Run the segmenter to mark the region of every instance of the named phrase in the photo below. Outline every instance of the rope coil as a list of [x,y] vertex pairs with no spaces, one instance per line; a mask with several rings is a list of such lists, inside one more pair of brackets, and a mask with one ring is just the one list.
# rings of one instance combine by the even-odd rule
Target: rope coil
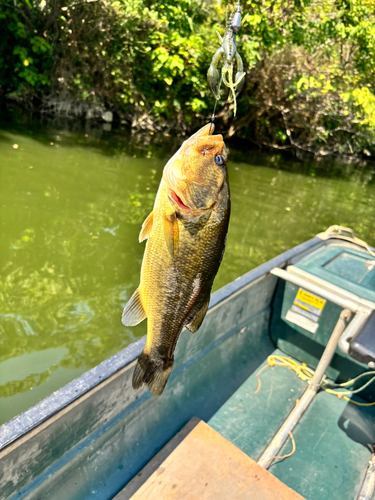
[[[350,403],[364,407],[375,406],[375,402],[369,403],[360,403],[349,398],[348,395],[358,394],[375,381],[375,371],[369,371],[361,374],[354,378],[339,384],[331,382],[326,378],[323,378],[321,389],[330,394],[334,395],[339,399],[343,399]],[[313,378],[315,371],[307,366],[305,363],[300,363],[284,356],[271,355],[267,359],[267,364],[260,369],[256,374],[258,385],[255,394],[259,392],[261,388],[261,380],[259,376],[266,368],[277,366],[285,367],[295,372],[300,379],[304,381],[310,382]],[[360,387],[361,388],[350,390],[342,391],[334,390],[341,388],[343,389],[354,385],[357,380],[370,375],[373,377]]]

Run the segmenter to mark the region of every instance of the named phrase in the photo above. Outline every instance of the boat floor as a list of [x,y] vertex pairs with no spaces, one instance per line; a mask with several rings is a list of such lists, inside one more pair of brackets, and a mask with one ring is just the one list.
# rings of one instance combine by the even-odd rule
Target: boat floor
[[[296,449],[292,456],[274,462],[270,468],[271,474],[262,469],[269,476],[268,483],[279,478],[278,489],[283,488],[283,483],[307,500],[344,500],[355,499],[362,483],[371,454],[368,445],[375,443],[375,408],[357,406],[328,393],[320,391],[293,431]],[[255,463],[278,430],[305,390],[306,384],[294,372],[283,367],[276,366],[263,370],[259,377],[262,385],[258,387],[257,370],[244,382],[208,422],[209,426],[250,458],[251,462],[244,462],[245,467],[261,468]],[[162,464],[158,464],[150,473],[159,468],[140,489],[141,496],[134,495],[134,499],[157,498],[212,498],[201,493],[195,495],[193,488],[190,497],[183,488],[197,483],[197,475],[211,477],[200,460],[201,456],[208,463],[209,469],[215,470],[218,478],[230,472],[224,473],[219,462],[212,468],[218,455],[228,453],[228,447],[223,446],[221,452],[214,452],[208,445],[192,454],[192,465],[186,466],[189,453],[183,448],[185,443],[194,429]],[[247,493],[237,497],[233,491],[230,496],[226,494],[214,498],[258,498],[247,482]],[[154,488],[161,487],[162,496],[147,496],[145,492],[150,491],[150,483]],[[293,450],[289,440],[279,454],[286,455]],[[168,493],[173,484],[179,484],[182,489]],[[273,355],[286,355],[277,348]],[[271,498],[299,498],[301,497],[275,496]],[[180,477],[180,482],[172,481],[173,476]],[[186,475],[179,476],[179,467]],[[264,488],[262,499],[267,500]],[[366,402],[357,397],[359,403]],[[235,460],[231,467],[236,469]],[[165,476],[166,464],[169,471]],[[266,365],[266,360],[258,369]],[[164,472],[161,480],[160,470]],[[260,480],[259,486],[265,487]],[[128,497],[120,494],[121,499]]]
[[[368,444],[373,445],[375,441],[375,407],[365,407],[357,406],[326,392],[320,391],[293,431],[296,449],[293,455],[283,460],[275,461],[270,468],[271,473],[308,500],[347,500],[356,498],[366,471],[371,454]],[[283,367],[276,366],[265,369],[259,376],[262,385],[257,393],[258,383],[256,373],[252,374],[209,421],[209,425],[253,459],[258,460],[265,448],[274,436],[290,412],[305,389],[307,383],[298,378],[295,372]],[[288,441],[280,452],[280,456],[290,453],[292,449],[292,442]],[[286,355],[277,349],[273,355]],[[357,402],[366,403],[358,397]]]

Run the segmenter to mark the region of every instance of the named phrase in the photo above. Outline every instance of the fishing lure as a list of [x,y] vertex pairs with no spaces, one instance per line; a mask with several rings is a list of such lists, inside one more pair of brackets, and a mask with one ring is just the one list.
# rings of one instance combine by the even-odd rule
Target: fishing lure
[[[212,59],[211,64],[208,70],[207,77],[210,88],[217,101],[220,99],[220,87],[222,82],[229,88],[232,95],[230,102],[234,101],[234,116],[236,116],[237,107],[236,98],[242,89],[244,84],[244,79],[245,73],[243,70],[243,64],[242,59],[237,50],[236,36],[241,26],[241,8],[238,2],[235,11],[232,16],[228,16],[224,36],[223,37],[217,32],[221,44],[220,48],[216,51]],[[218,68],[220,61],[224,55],[224,63],[221,69],[221,78]],[[236,63],[237,69],[233,80],[234,67]]]

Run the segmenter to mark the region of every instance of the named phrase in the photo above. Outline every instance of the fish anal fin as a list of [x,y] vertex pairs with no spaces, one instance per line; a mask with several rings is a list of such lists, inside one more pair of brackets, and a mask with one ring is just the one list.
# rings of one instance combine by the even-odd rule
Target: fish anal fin
[[186,327],[192,334],[196,333],[198,329],[199,329],[206,315],[208,308],[210,298],[208,298],[208,299],[198,313],[190,323],[186,325]]
[[139,236],[139,241],[140,243],[149,237],[151,234],[152,229],[153,225],[153,212],[151,212],[147,217],[143,223],[142,226]]
[[164,224],[164,233],[167,247],[169,252],[172,257],[176,254],[178,249],[179,235],[179,231],[178,222],[177,218],[176,213],[171,213],[173,214],[163,216]]
[[139,289],[138,287],[128,302],[125,307],[122,316],[122,322],[124,326],[135,326],[146,318],[146,314],[144,310],[140,298]]

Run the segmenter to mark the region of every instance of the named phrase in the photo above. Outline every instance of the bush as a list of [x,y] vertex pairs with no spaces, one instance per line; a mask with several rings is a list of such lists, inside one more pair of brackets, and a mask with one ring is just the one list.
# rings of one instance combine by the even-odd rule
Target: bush
[[243,133],[252,134],[256,141],[279,148],[294,148],[319,154],[345,154],[350,155],[362,152],[366,155],[375,154],[375,106],[374,66],[375,55],[374,4],[353,0],[286,1],[282,0],[270,1],[250,0],[245,8],[248,12],[244,20],[244,53],[250,68],[246,95],[242,96],[242,116],[232,128],[232,133],[244,128]]
[[[168,0],[0,0],[0,88],[4,94],[53,113],[90,117],[101,114],[105,108],[114,111],[133,126],[154,130],[160,128],[188,132],[210,115],[214,101],[208,90],[206,72],[212,56],[218,45],[215,29],[223,30],[225,8],[213,0],[183,0],[179,2]],[[242,43],[239,49],[245,63],[247,82],[238,102],[238,118],[234,119],[231,113],[232,105],[226,104],[218,114],[231,135],[238,133],[259,143],[282,149],[292,148],[320,154],[356,154],[375,155],[374,135],[375,125],[375,5],[373,1],[349,0],[241,0],[244,16],[240,36]]]
[[[144,0],[93,1],[88,0],[79,2],[58,0],[49,3],[37,0],[22,0],[15,7],[12,0],[0,0],[3,5],[0,28],[7,35],[0,46],[0,62],[4,61],[0,75],[0,87],[12,97],[31,92],[42,97],[49,94],[48,104],[56,103],[56,96],[69,100],[69,95],[77,100],[95,103],[120,111],[136,126],[148,118],[179,121],[181,129],[207,109],[207,89],[205,76],[211,51],[208,50],[211,33],[210,3],[204,4],[198,0],[152,2]],[[55,110],[63,108],[56,105]]]

